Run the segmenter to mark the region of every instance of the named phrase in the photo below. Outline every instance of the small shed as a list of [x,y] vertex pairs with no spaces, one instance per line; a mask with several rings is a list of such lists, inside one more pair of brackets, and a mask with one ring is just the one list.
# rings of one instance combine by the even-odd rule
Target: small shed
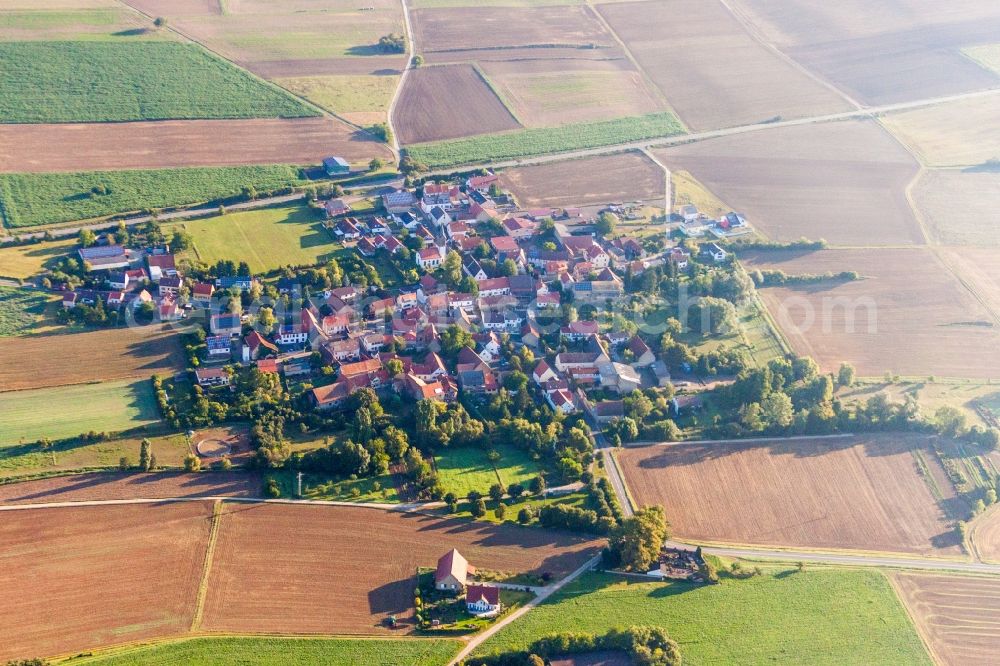
[[350,173],[350,165],[344,158],[337,156],[332,156],[324,159],[322,163],[325,171],[328,176],[346,175]]

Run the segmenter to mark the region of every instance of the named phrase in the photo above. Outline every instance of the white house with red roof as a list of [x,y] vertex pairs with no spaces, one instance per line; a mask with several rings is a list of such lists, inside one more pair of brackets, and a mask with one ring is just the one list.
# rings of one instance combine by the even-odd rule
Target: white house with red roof
[[439,559],[434,575],[435,588],[440,591],[452,592],[458,594],[464,590],[469,573],[475,571],[457,549],[451,549]]
[[468,586],[466,594],[466,607],[468,612],[479,617],[490,617],[499,613],[501,609],[500,592],[499,588],[491,585],[481,584],[473,584]]
[[433,270],[440,266],[444,259],[445,254],[444,249],[433,244],[432,246],[423,248],[415,254],[415,260],[418,266],[425,270]]

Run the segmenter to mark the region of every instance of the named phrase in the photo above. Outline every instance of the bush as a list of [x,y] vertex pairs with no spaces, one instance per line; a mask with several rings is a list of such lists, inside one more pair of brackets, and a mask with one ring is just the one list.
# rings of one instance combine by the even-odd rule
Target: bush
[[188,472],[198,472],[201,468],[201,459],[196,455],[190,452],[184,459],[184,470]]
[[281,490],[277,481],[272,477],[268,477],[265,481],[264,492],[265,496],[271,498],[279,498],[281,495]]

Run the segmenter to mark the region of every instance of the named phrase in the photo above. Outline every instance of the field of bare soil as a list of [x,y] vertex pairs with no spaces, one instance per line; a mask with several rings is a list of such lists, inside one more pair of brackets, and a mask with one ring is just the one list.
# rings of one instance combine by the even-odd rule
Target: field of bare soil
[[916,152],[924,164],[931,167],[964,167],[981,165],[989,160],[1000,157],[1000,124],[996,123],[996,118],[1000,117],[1000,95],[990,95],[983,97],[975,97],[883,116],[880,120],[888,129]]
[[1000,313],[1000,253],[996,248],[986,247],[964,247],[960,248],[944,248],[940,251],[942,257],[970,289],[974,291],[984,304],[996,313]]
[[857,271],[862,280],[761,289],[761,296],[791,345],[799,354],[811,356],[826,370],[835,370],[843,360],[853,363],[860,375],[880,377],[887,371],[907,376],[930,376],[987,379],[1000,377],[1000,329],[988,310],[961,284],[933,252],[924,248],[898,249],[832,250],[810,253],[772,252],[743,255],[747,269],[780,269],[789,274],[820,274],[828,272]]
[[665,185],[664,171],[641,153],[630,152],[613,155],[591,157],[509,169],[501,173],[501,181],[505,189],[509,189],[522,207],[570,207],[633,201],[657,201],[662,207]]
[[79,652],[101,646],[186,633],[193,618],[209,533],[212,505],[206,501],[149,506],[132,505],[21,510],[0,513],[0,583],[5,591],[0,606],[0,626],[4,626],[0,649],[0,661]]
[[438,557],[454,546],[474,565],[484,569],[523,572],[550,572],[559,576],[569,573],[598,551],[600,542],[538,529],[467,522],[360,508],[277,505],[227,505],[221,524],[210,576],[203,625],[207,631],[371,634],[387,631],[380,622],[392,614],[405,623],[411,623],[415,567],[433,567]]
[[1000,172],[978,172],[949,169],[924,172],[913,187],[914,204],[924,217],[930,234],[938,241],[944,244],[961,245],[996,248],[1000,245],[1000,226],[986,222],[993,219],[1000,203]]
[[654,151],[669,167],[689,172],[717,196],[745,214],[753,225],[774,240],[791,241],[801,238],[824,239],[832,243],[857,246],[919,244],[925,242],[905,196],[905,188],[918,172],[918,165],[904,148],[873,121],[845,121],[832,123],[788,127],[703,141]]
[[947,666],[983,666],[996,663],[996,655],[1000,647],[1000,579],[979,577],[918,574],[896,572],[890,575],[892,582],[924,640],[938,663]]
[[0,338],[0,357],[6,361],[0,365],[0,391],[27,389],[130,378],[146,378],[156,374],[168,376],[184,367],[182,353],[175,334],[155,326],[148,327],[108,329],[79,333]]
[[30,504],[58,502],[133,499],[158,499],[184,497],[260,497],[263,489],[263,477],[254,473],[204,473],[195,475],[181,473],[159,472],[150,474],[95,473],[57,477],[0,485],[0,504]]
[[778,116],[786,119],[849,110],[849,104],[837,94],[800,71],[754,39],[721,3],[698,0],[673,0],[669,2],[650,1],[599,5],[599,10],[651,78],[659,87],[683,122],[695,131],[762,122]]
[[[893,552],[956,557],[962,552],[950,519],[935,499],[929,484],[934,482],[945,501],[955,494],[924,438],[898,435],[787,441],[776,440],[766,444],[683,444],[626,449],[618,457],[628,485],[639,505],[663,504],[676,537],[698,541]],[[920,476],[916,451],[931,471],[931,480]]]
[[162,121],[152,122],[65,124],[24,124],[0,125],[0,142],[5,148],[0,154],[0,172],[29,172],[74,171],[258,164],[318,164],[323,158],[336,154],[356,163],[359,168],[373,157],[391,159],[391,153],[385,145],[337,121],[327,118],[296,119]]
[[395,109],[394,123],[401,143],[410,144],[516,129],[521,126],[472,65],[449,65],[445,66],[425,66],[412,71],[406,82]]
[[980,556],[984,561],[993,562],[1000,562],[1000,511],[992,509],[977,520],[971,537]]

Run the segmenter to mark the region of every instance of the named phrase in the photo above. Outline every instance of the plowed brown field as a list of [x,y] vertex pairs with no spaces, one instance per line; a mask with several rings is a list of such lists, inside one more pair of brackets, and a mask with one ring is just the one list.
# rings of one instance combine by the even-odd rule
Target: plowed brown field
[[[625,479],[639,504],[663,504],[675,535],[683,539],[793,547],[832,548],[948,556],[958,556],[962,552],[952,524],[918,470],[916,450],[929,468],[938,466],[925,438],[902,435],[784,441],[757,444],[683,444],[627,449],[618,455]],[[937,481],[944,473],[932,473],[932,477],[945,501],[954,497],[954,489]]]
[[401,622],[411,622],[416,566],[434,567],[437,558],[452,547],[458,548],[471,564],[487,570],[549,572],[561,576],[573,570],[598,551],[601,542],[538,529],[492,525],[359,508],[259,504],[227,506],[220,527],[205,606],[203,628],[208,631],[371,634],[388,630],[379,623],[389,615],[396,615]]
[[306,165],[317,164],[326,156],[339,155],[352,162],[367,161],[374,157],[392,160],[388,147],[338,121],[327,118],[297,119],[214,120],[36,125],[0,125],[0,172],[30,172],[160,168],[170,167],[289,163]]
[[0,606],[0,624],[3,628],[0,643],[0,661],[79,652],[101,646],[182,634],[190,630],[209,536],[212,505],[206,501],[152,506],[136,505],[20,510],[0,513],[0,583],[4,591]]
[[997,655],[1000,650],[1000,578],[900,573],[891,574],[892,581],[921,634],[939,664],[950,666],[985,666],[997,663]]
[[85,474],[50,478],[0,485],[0,504],[31,504],[76,501],[142,499],[215,496],[236,497],[260,497],[263,487],[262,477],[255,473],[215,473],[191,474],[159,472],[151,474],[128,474],[106,473]]
[[592,157],[510,169],[501,173],[503,186],[512,191],[520,205],[526,207],[568,207],[631,201],[656,200],[661,206],[665,192],[665,173],[642,153],[631,152],[614,155]]
[[971,537],[980,556],[984,561],[995,562],[1000,562],[1000,511],[991,508],[990,512],[978,519],[973,530]]

